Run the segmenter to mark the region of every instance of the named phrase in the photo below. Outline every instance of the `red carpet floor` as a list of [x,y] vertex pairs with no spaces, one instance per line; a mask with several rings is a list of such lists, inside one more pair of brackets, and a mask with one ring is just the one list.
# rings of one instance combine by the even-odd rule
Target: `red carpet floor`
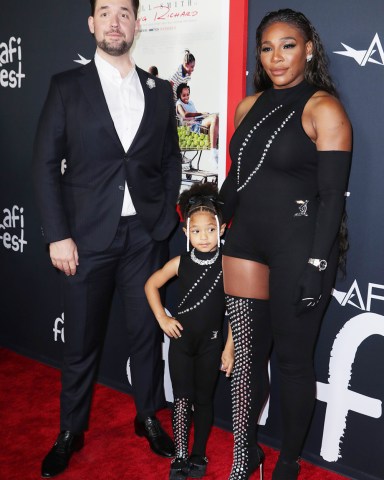
[[[52,445],[58,432],[60,376],[59,371],[0,347],[0,480],[30,480],[40,478],[40,467],[42,459]],[[152,454],[146,440],[135,436],[133,428],[134,411],[132,398],[127,395],[97,384],[96,388],[89,430],[86,434],[86,441],[84,449],[72,457],[69,469],[57,478],[61,480],[167,480],[170,461]],[[232,438],[231,433],[213,427],[207,453],[210,460],[206,476],[207,480],[227,480],[231,466]],[[299,480],[340,480],[346,478],[320,469],[306,462],[302,462],[302,472]],[[277,457],[277,452],[265,446],[266,459],[264,479],[270,480],[273,467]],[[158,414],[165,429],[171,433],[170,413],[167,409]],[[259,474],[255,473],[251,480],[259,480]]]

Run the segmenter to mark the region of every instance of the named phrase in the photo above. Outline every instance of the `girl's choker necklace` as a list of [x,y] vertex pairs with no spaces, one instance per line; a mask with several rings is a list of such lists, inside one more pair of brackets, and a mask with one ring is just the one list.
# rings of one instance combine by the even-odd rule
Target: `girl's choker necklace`
[[217,259],[219,255],[219,249],[217,249],[216,254],[210,259],[203,260],[196,257],[195,252],[195,248],[193,248],[191,252],[191,260],[195,263],[204,266],[208,265],[212,265]]

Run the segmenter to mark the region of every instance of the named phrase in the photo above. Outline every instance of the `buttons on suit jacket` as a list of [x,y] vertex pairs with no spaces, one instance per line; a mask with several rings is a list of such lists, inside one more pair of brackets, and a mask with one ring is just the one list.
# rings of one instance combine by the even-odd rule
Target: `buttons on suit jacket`
[[123,185],[119,185],[118,189],[119,187],[119,190],[125,190],[125,187]]

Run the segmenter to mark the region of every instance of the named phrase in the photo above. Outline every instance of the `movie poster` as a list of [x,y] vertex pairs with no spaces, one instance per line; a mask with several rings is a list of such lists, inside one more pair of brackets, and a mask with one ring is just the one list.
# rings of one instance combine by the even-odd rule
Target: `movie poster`
[[[133,53],[136,63],[146,70],[153,66],[157,67],[159,77],[168,80],[178,78],[172,83],[176,86],[182,82],[188,86],[179,90],[179,98],[175,98],[175,114],[178,125],[179,140],[183,161],[182,189],[189,187],[192,183],[209,181],[221,184],[225,176],[227,103],[229,8],[229,0],[175,0],[167,2],[156,0],[142,0],[139,13],[140,29]],[[189,73],[184,67],[186,49],[194,58],[193,72]]]

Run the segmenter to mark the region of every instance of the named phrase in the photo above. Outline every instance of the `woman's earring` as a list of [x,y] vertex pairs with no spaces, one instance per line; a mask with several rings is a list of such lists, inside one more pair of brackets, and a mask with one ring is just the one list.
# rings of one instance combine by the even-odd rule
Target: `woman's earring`
[[307,63],[311,61],[313,57],[313,54],[308,54],[306,58]]

